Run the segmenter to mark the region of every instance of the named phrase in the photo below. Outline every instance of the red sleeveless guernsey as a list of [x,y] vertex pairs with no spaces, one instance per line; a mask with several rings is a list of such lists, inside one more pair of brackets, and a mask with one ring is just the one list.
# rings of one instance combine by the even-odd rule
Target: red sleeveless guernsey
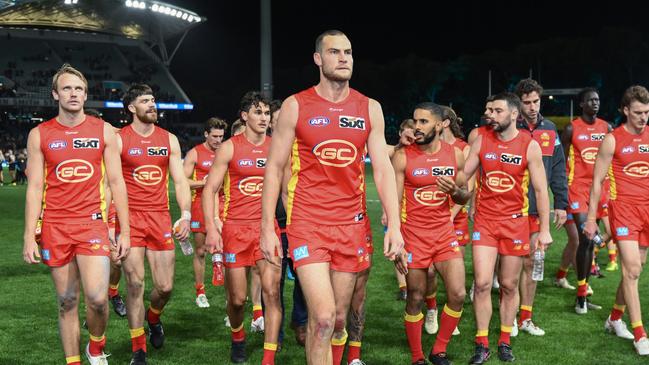
[[492,219],[505,219],[528,215],[529,204],[528,199],[528,191],[530,179],[527,167],[527,149],[533,138],[528,134],[519,132],[516,137],[507,142],[500,141],[494,131],[482,133],[482,141],[479,155],[481,166],[479,179],[480,183],[476,198],[476,213]]
[[122,141],[121,159],[122,163],[122,170],[127,189],[129,206],[129,210],[140,211],[169,211],[168,186],[168,174],[169,158],[171,151],[169,139],[169,132],[155,125],[154,130],[150,136],[144,137],[139,134],[129,125],[118,132]]
[[265,168],[271,141],[271,137],[266,137],[263,143],[257,146],[249,142],[243,133],[231,138],[233,146],[233,155],[228,167],[223,183],[223,189],[225,197],[223,212],[223,221],[239,221],[246,220],[251,221],[261,221],[261,198],[263,186]]
[[299,111],[292,151],[291,176],[288,187],[287,224],[299,223],[330,225],[363,224],[365,212],[364,199],[364,150],[371,127],[369,116],[369,99],[352,88],[346,100],[336,103],[330,102],[319,96],[313,87],[294,95],[299,105]]
[[[455,218],[454,222],[457,222],[468,219],[468,211],[466,206],[464,206],[458,213]],[[466,147],[469,146],[465,141],[459,138],[455,138],[455,140],[453,144],[451,144],[452,146],[458,148],[462,153]],[[450,202],[452,208],[455,204],[451,199]]]
[[605,134],[608,133],[608,123],[598,117],[592,125],[587,123],[579,117],[571,122],[573,130],[572,135],[571,144],[569,148],[568,165],[568,186],[575,184],[582,185],[591,185],[593,176],[594,165],[599,147],[604,138]]
[[[204,142],[194,147],[197,156],[196,161],[193,172],[192,179],[196,181],[200,181],[206,178],[212,165],[215,155],[215,151],[210,150],[209,148],[205,147]],[[192,202],[200,199],[203,188],[200,188],[192,190]]]
[[609,174],[610,182],[610,200],[623,203],[631,204],[646,205],[647,199],[649,195],[649,128],[645,127],[642,133],[638,135],[629,133],[622,125],[614,130],[612,134],[615,139],[615,149]]
[[101,220],[106,221],[106,211],[103,154],[105,146],[104,139],[104,121],[87,115],[85,120],[80,124],[74,127],[67,127],[52,119],[39,125],[40,147],[44,157],[44,164],[43,217],[43,221],[57,223],[87,223],[94,220]]

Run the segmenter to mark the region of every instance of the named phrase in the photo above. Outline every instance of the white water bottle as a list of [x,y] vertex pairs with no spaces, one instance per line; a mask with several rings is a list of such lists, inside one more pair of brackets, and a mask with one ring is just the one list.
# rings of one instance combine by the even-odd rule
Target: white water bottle
[[540,249],[536,249],[534,253],[533,267],[532,276],[532,280],[537,281],[543,281],[544,273],[544,251]]
[[[193,248],[191,243],[189,240],[189,236],[187,239],[183,240],[179,240],[179,243],[182,251],[185,256],[188,256],[193,254]],[[179,223],[180,225],[181,218],[174,223],[173,227],[174,233],[178,233],[180,230]]]

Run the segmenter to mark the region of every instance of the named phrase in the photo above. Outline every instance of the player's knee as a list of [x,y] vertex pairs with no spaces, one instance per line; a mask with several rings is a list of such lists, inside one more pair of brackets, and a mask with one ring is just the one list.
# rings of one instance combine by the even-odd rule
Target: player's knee
[[424,301],[424,292],[421,290],[417,288],[412,288],[408,287],[407,300],[408,302],[413,303],[420,303]]
[[500,282],[500,287],[504,296],[510,296],[515,294],[518,289],[518,280],[516,279],[500,279],[499,284]]
[[451,288],[447,289],[447,293],[448,301],[451,303],[455,304],[459,304],[461,305],[464,301],[466,294],[466,290],[464,286],[460,286],[456,288]]
[[238,310],[243,308],[245,304],[246,301],[246,297],[245,293],[241,295],[235,293],[231,295],[228,301],[228,304],[232,306],[233,309]]
[[492,279],[490,278],[487,280],[480,280],[476,279],[474,285],[474,295],[477,294],[482,294],[486,292],[490,292],[492,284]]
[[335,322],[335,311],[322,311],[316,314],[315,319],[315,335],[318,340],[329,340],[333,334]]
[[637,281],[638,280],[643,269],[642,268],[642,264],[638,263],[637,264],[627,265],[623,265],[624,273],[624,279],[627,280]]
[[163,283],[156,286],[156,290],[161,297],[163,297],[167,298],[171,296],[173,285],[172,283]]
[[107,309],[108,303],[108,295],[96,295],[90,296],[86,295],[85,299],[85,303],[88,309],[93,311],[97,313],[103,313]]
[[130,295],[141,293],[144,289],[144,280],[139,278],[130,277],[127,281],[127,289]]
[[59,312],[62,314],[70,312],[76,309],[77,307],[78,295],[75,293],[66,293],[57,296],[57,299],[59,307]]
[[201,259],[201,260],[205,258],[206,253],[205,246],[196,244],[194,252],[195,256]]
[[273,285],[271,286],[267,286],[263,287],[263,297],[265,302],[270,303],[270,302],[275,303],[279,303],[279,290],[278,285]]

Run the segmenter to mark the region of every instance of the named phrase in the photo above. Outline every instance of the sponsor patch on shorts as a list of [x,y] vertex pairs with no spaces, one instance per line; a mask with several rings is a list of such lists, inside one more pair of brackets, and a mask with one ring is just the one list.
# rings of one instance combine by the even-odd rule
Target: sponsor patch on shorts
[[308,248],[307,244],[302,246],[298,247],[293,250],[293,259],[296,261],[310,257],[309,256]]
[[42,249],[41,251],[41,255],[43,260],[50,260],[50,251],[47,249]]
[[480,232],[477,231],[472,233],[472,240],[475,241],[479,241],[480,239]]
[[236,254],[234,253],[225,253],[225,262],[230,263],[236,263]]
[[196,229],[200,228],[200,221],[191,221],[191,224],[190,225],[192,229]]
[[627,236],[629,235],[629,231],[628,227],[618,227],[617,229],[616,227],[616,232],[617,236]]
[[412,253],[408,253],[407,256],[407,261],[408,263],[412,263],[413,261]]
[[572,202],[570,206],[571,206],[571,209],[579,209],[580,205],[579,206],[579,202]]

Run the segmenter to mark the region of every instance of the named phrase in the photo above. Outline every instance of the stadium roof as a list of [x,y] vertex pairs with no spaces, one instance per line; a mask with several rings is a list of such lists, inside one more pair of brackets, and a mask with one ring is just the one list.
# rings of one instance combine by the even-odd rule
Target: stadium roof
[[0,26],[14,26],[44,28],[61,28],[109,34],[138,39],[152,43],[158,44],[178,34],[185,33],[198,24],[206,20],[194,12],[165,2],[148,0],[0,0]]

